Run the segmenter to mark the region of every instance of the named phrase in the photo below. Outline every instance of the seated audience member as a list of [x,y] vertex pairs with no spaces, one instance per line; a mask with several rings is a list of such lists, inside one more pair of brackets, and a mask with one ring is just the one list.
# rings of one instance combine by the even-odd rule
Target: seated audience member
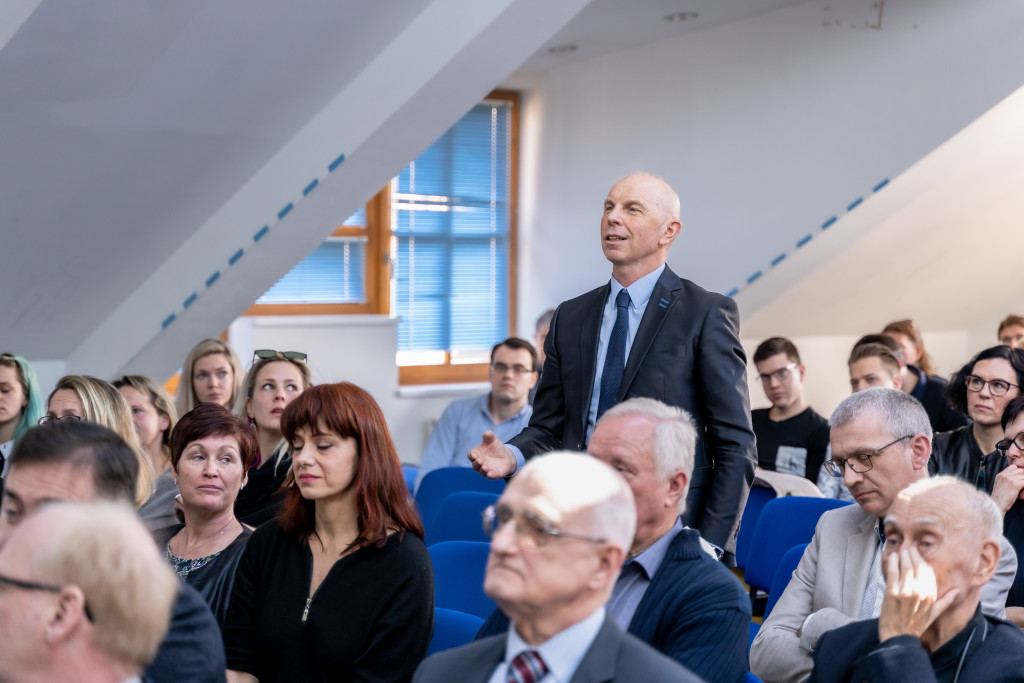
[[195,588],[210,606],[219,625],[223,627],[226,618],[237,565],[252,530],[242,525],[234,515],[235,497],[246,482],[246,475],[257,456],[258,448],[252,428],[217,404],[205,403],[187,413],[177,424],[171,436],[171,468],[180,491],[185,522],[155,531],[154,537],[180,579]]
[[865,341],[863,337],[854,347],[848,362],[851,387],[851,391],[855,393],[871,387],[884,387],[896,389],[902,389],[902,354],[896,345],[890,345],[891,341],[884,338],[873,341]]
[[1000,323],[997,334],[1000,344],[1016,348],[1024,348],[1024,316],[1010,314],[1003,320]]
[[155,474],[148,452],[143,445],[136,428],[128,402],[111,384],[90,376],[68,375],[61,378],[47,400],[47,411],[40,423],[64,421],[86,421],[108,428],[120,436],[135,453],[139,464],[134,502],[137,509],[151,497]]
[[910,681],[957,681],[970,682],[1021,681],[1024,677],[1024,634],[1012,624],[983,614],[980,605],[983,588],[996,570],[1000,557],[1001,524],[998,510],[987,495],[952,477],[942,476],[914,483],[895,497],[884,519],[885,549],[882,559],[885,576],[884,594],[878,618],[855,622],[823,635],[814,654],[814,670],[810,681],[828,683],[839,681],[905,682]]
[[[751,671],[766,683],[806,680],[812,668],[812,654],[822,634],[849,623],[879,616],[885,585],[881,562],[885,539],[882,522],[897,494],[909,484],[927,478],[932,432],[928,417],[920,403],[901,391],[884,388],[872,388],[849,396],[838,406],[830,419],[832,458],[824,465],[833,476],[842,478],[858,504],[827,511],[820,518],[813,537],[781,598],[755,638],[750,654]],[[1005,540],[997,571],[981,592],[984,613],[1003,618],[1007,593],[1016,571],[1016,556]]]
[[291,468],[291,453],[281,431],[281,415],[288,404],[312,385],[310,368],[306,363],[306,354],[294,351],[255,350],[253,363],[242,384],[233,411],[237,417],[254,426],[259,448],[256,464],[248,472],[249,482],[238,495],[235,505],[235,514],[240,521],[254,527],[265,523],[275,515],[284,501],[283,485]]
[[[696,434],[690,417],[685,411],[648,398],[632,398],[609,409],[599,421],[588,445],[589,453],[622,474],[633,495],[637,517],[636,530],[626,560],[606,608],[609,616],[624,630],[672,658],[706,681],[741,682],[746,677],[751,603],[740,582],[718,560],[711,545],[704,543],[696,531],[682,525],[680,517],[685,511],[686,492],[693,469]],[[508,631],[508,618],[498,610],[486,622],[477,637]]]
[[4,635],[0,640],[0,659],[4,681],[135,681],[152,659],[166,633],[177,588],[173,575],[163,564],[145,529],[128,504],[63,502],[48,505],[19,525],[7,538],[0,555],[0,620],[4,625]]
[[532,414],[532,407],[528,401],[528,394],[537,382],[537,354],[530,342],[512,336],[492,348],[489,376],[491,392],[480,396],[454,401],[445,409],[432,432],[420,462],[416,487],[428,472],[445,467],[472,466],[466,455],[480,442],[484,433],[489,432],[502,442],[513,437],[526,427]]
[[540,382],[540,378],[543,372],[543,368],[545,359],[544,345],[550,328],[550,325],[556,309],[552,308],[547,310],[538,317],[535,327],[534,344],[538,359],[537,369],[538,371],[538,379],[534,386],[530,390],[528,399],[530,404],[532,405]]
[[1007,346],[995,346],[980,352],[955,375],[950,386],[950,397],[954,406],[967,412],[974,423],[956,430],[935,435],[932,458],[929,464],[929,472],[953,475],[987,492],[992,493],[995,476],[1006,466],[1006,459],[995,446],[1003,437],[1001,419],[1006,405],[1021,394],[1020,386],[1024,386],[1024,351]]
[[185,414],[201,403],[212,402],[231,410],[240,391],[243,375],[242,364],[232,348],[227,343],[217,339],[205,339],[192,348],[185,359],[179,380],[175,397],[176,408],[179,415]]
[[951,407],[947,392],[948,382],[935,374],[929,355],[924,348],[923,339],[919,330],[912,320],[903,320],[890,323],[884,327],[882,334],[897,343],[902,353],[903,360],[901,389],[921,402],[929,416],[933,429],[936,433],[956,429],[969,423],[967,416]]
[[[61,421],[31,429],[16,445],[11,456],[9,474],[0,512],[0,547],[21,521],[47,503],[58,501],[105,501],[131,503],[137,488],[139,461],[132,449],[115,432],[97,425],[79,421]],[[225,656],[216,622],[208,606],[194,589],[183,584],[179,586],[167,634],[143,675],[146,682],[165,683],[185,681],[216,682],[225,680]],[[155,547],[147,534],[147,545]]]
[[254,531],[239,563],[224,635],[231,681],[406,681],[426,654],[433,627],[433,576],[420,522],[409,501],[400,462],[380,408],[368,393],[349,382],[312,387],[294,400],[282,414],[282,430],[292,449],[292,472],[297,485],[289,487],[279,517]]
[[534,458],[512,479],[496,505],[485,511],[485,527],[493,537],[483,589],[510,618],[512,627],[504,634],[492,636],[430,657],[418,668],[414,681],[425,683],[456,681],[483,683],[494,680],[549,680],[566,681],[700,681],[696,676],[634,637],[623,632],[605,609],[623,562],[634,540],[637,512],[628,486],[611,468],[586,454],[555,453]]
[[174,508],[178,489],[172,477],[169,442],[171,432],[177,420],[177,412],[167,391],[152,379],[139,375],[126,375],[112,383],[128,403],[141,441],[149,456],[156,477],[152,495],[138,510],[139,516],[150,531],[178,523]]
[[[991,496],[1003,515],[1004,523],[1004,535],[1013,547],[1018,557],[1024,556],[1024,397],[1018,396],[1005,407],[1001,422],[1005,439],[997,443],[997,448],[1010,462],[996,477]],[[1019,561],[1016,575],[1012,584],[1006,605],[1006,619],[1024,628],[1024,574]]]
[[3,352],[0,356],[0,492],[2,492],[2,483],[6,473],[6,463],[15,442],[44,415],[43,401],[34,370],[24,358]]
[[816,482],[829,447],[829,423],[809,406],[804,396],[803,382],[805,373],[797,348],[790,340],[778,336],[762,342],[755,351],[753,358],[761,384],[772,408],[752,410],[752,420],[758,455],[758,465],[763,469],[794,474]]

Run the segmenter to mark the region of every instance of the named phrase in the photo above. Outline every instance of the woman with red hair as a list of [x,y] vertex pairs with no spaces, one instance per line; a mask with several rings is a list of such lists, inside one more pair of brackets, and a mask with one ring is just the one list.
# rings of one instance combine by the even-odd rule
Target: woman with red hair
[[399,459],[380,408],[368,393],[349,382],[309,388],[288,405],[281,418],[282,433],[292,449],[292,471],[286,486],[285,501],[277,519],[258,528],[249,541],[238,568],[224,636],[230,681],[408,681],[427,650],[433,626],[433,577],[429,557],[422,542],[423,528],[409,500]]

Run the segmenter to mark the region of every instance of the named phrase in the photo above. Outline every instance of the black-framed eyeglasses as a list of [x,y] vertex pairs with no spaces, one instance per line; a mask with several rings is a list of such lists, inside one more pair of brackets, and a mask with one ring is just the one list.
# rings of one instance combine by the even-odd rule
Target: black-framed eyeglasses
[[758,380],[763,384],[769,384],[772,379],[776,379],[780,382],[784,382],[789,378],[791,371],[799,366],[799,363],[793,362],[784,367],[770,373],[758,374]]
[[997,441],[996,448],[1002,456],[1007,456],[1007,453],[1011,445],[1015,446],[1019,452],[1024,453],[1024,432],[1021,432],[1011,439],[1005,439],[998,442]]
[[[53,593],[60,593],[64,588],[60,586],[18,579],[0,574],[0,584],[6,585],[24,590],[37,591]],[[90,622],[94,622],[94,617],[86,602],[84,605],[84,612],[87,618]]]
[[74,422],[82,421],[85,418],[75,415],[66,415],[62,416],[50,415],[46,415],[39,418],[37,424],[42,425],[53,422],[67,421]]
[[873,466],[872,458],[880,454],[886,449],[895,444],[908,438],[912,438],[916,434],[909,434],[896,439],[870,453],[855,455],[848,458],[839,460],[831,459],[825,462],[824,466],[828,474],[833,477],[842,477],[847,466],[855,473],[864,473],[871,470]]
[[515,532],[522,546],[535,548],[545,546],[553,537],[572,539],[595,543],[607,543],[606,539],[575,534],[558,529],[549,521],[533,513],[525,512],[517,516],[508,508],[504,506],[490,505],[482,513],[484,531],[490,538],[506,523],[516,518]]
[[982,391],[985,385],[987,384],[992,395],[997,397],[1005,395],[1011,387],[1017,387],[1019,390],[1019,385],[1013,384],[1000,379],[990,380],[986,380],[975,375],[968,375],[965,379],[965,385],[967,390],[975,393]]
[[305,362],[307,358],[307,354],[303,352],[293,351],[279,351],[271,349],[259,349],[254,351],[253,363],[258,359],[264,360],[268,360],[280,357],[292,361]]
[[490,364],[490,367],[493,371],[499,374],[504,374],[510,370],[514,373],[518,375],[534,372],[533,369],[520,364],[510,366],[504,363],[499,362],[495,362]]

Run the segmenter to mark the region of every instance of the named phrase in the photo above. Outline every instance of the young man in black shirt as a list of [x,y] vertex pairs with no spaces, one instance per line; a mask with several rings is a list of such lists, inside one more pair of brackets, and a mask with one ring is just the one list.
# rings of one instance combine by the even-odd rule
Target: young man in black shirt
[[829,444],[829,429],[827,420],[810,408],[804,396],[803,382],[805,373],[797,348],[789,339],[775,337],[762,342],[755,351],[753,358],[762,385],[772,408],[752,410],[752,421],[757,443],[758,465],[764,469],[803,476],[813,482],[817,482],[819,471],[825,459]]

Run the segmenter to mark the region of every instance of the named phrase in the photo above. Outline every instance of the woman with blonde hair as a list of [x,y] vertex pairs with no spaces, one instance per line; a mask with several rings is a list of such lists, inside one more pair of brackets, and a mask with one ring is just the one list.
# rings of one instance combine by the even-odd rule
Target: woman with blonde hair
[[254,361],[244,380],[233,410],[234,415],[252,425],[256,433],[260,456],[250,472],[248,485],[238,496],[235,506],[235,515],[245,523],[256,527],[271,519],[283,502],[284,494],[281,490],[291,466],[291,453],[281,431],[281,414],[292,401],[312,385],[310,368],[306,363],[306,354],[301,352],[262,349],[254,351]]
[[40,423],[63,420],[83,420],[103,426],[118,434],[134,450],[139,462],[139,474],[134,501],[137,509],[150,498],[154,480],[154,470],[149,456],[137,432],[128,403],[112,385],[95,377],[80,375],[68,375],[61,378],[48,398],[46,415],[40,419]]
[[141,441],[149,456],[156,478],[152,497],[138,509],[139,516],[150,531],[176,524],[177,520],[174,510],[175,497],[179,494],[171,470],[170,434],[177,420],[177,414],[171,398],[165,388],[150,378],[142,375],[126,375],[112,382],[128,403]]
[[184,362],[175,397],[175,406],[179,415],[183,415],[202,403],[210,402],[218,404],[230,410],[237,399],[242,382],[243,370],[240,360],[228,344],[218,339],[205,339],[192,348]]

